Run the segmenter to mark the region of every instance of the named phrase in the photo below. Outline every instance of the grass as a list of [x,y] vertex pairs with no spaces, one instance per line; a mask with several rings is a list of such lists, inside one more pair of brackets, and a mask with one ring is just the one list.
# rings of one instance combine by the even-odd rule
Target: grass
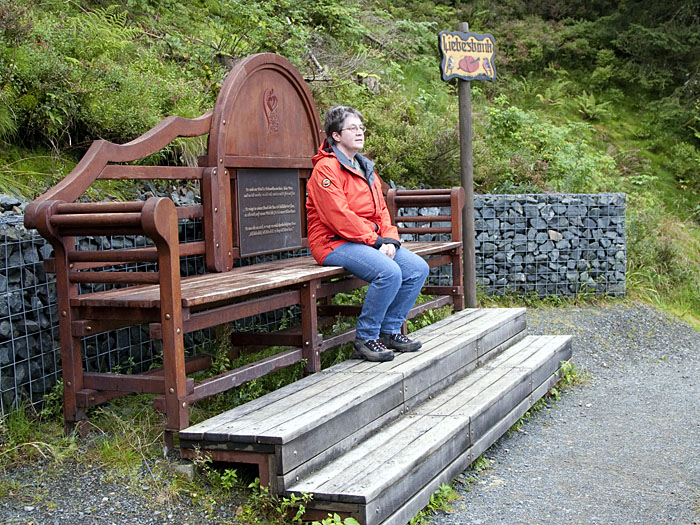
[[551,388],[544,396],[535,402],[533,406],[529,409],[520,417],[516,423],[512,425],[508,431],[509,434],[523,431],[522,427],[525,422],[537,414],[550,407],[551,402],[559,400],[563,391],[574,386],[578,386],[583,384],[589,379],[589,375],[579,370],[573,362],[569,361],[561,362],[561,367],[559,373],[559,379],[556,385]]
[[443,483],[431,496],[428,505],[412,518],[408,525],[426,525],[432,522],[432,516],[438,512],[453,512],[452,504],[460,497],[452,484]]

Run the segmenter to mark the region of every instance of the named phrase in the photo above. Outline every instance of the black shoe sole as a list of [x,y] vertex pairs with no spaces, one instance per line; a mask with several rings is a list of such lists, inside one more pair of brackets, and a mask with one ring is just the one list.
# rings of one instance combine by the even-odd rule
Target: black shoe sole
[[368,355],[362,353],[356,349],[354,349],[352,355],[352,359],[357,359],[364,360],[372,362],[385,362],[393,360],[394,356],[393,352],[389,353],[380,353],[372,352]]
[[[391,342],[387,342],[382,339],[382,342],[386,348],[390,349],[396,352],[415,352],[422,348],[422,343],[419,341],[412,341],[416,344],[419,345],[412,349],[406,349],[406,347],[401,347],[401,345],[396,345],[396,343]],[[405,345],[408,346],[410,345]]]

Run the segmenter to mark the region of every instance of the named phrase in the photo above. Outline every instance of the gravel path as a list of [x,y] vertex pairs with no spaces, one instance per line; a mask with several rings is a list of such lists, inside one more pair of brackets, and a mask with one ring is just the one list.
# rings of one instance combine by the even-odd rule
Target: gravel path
[[485,453],[492,465],[479,472],[465,472],[457,485],[461,498],[453,503],[456,512],[439,514],[434,520],[435,525],[470,524],[652,524],[667,523],[700,524],[700,333],[683,323],[645,305],[615,304],[610,306],[528,310],[528,330],[534,334],[573,334],[573,362],[591,377],[583,385],[567,390],[562,396],[522,425],[521,431],[507,434]]
[[[461,474],[460,499],[453,503],[454,512],[438,514],[432,521],[437,525],[470,524],[600,524],[663,523],[700,524],[700,332],[645,305],[618,303],[612,305],[527,310],[530,334],[574,334],[574,361],[579,369],[591,376],[584,385],[568,389],[561,398],[525,422],[520,431],[505,436],[484,454],[492,463],[486,470]],[[200,495],[184,494],[174,497],[169,476],[154,478],[146,468],[128,483],[123,477],[108,476],[100,468],[83,464],[66,463],[58,468],[36,465],[0,476],[0,523],[47,525],[51,524],[223,524],[236,522],[237,502],[208,502]],[[148,466],[155,472],[161,465]]]

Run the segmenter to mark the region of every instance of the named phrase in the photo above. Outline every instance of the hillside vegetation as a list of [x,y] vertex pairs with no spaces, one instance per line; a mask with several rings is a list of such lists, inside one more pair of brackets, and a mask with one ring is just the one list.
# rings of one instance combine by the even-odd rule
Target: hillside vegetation
[[[700,1],[579,1],[507,0],[496,3],[484,1],[234,0],[126,0],[118,4],[108,0],[0,0],[0,191],[31,198],[69,172],[94,138],[122,143],[133,139],[172,113],[194,118],[212,107],[222,80],[234,61],[253,52],[278,52],[296,65],[308,81],[321,112],[334,103],[352,104],[363,112],[369,132],[366,151],[377,160],[383,178],[408,187],[459,185],[456,85],[440,81],[437,33],[467,21],[472,31],[493,33],[497,46],[497,81],[472,83],[476,192],[628,192],[628,289],[631,294],[670,309],[700,327]],[[192,163],[205,146],[202,140],[181,140],[149,163]],[[131,189],[114,183],[96,188],[95,198],[122,197]]]

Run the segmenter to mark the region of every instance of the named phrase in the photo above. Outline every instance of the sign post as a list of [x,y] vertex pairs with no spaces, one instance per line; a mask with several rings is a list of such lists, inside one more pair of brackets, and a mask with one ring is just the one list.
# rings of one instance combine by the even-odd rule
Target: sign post
[[463,22],[458,25],[458,32],[441,31],[438,36],[439,44],[442,56],[441,67],[442,80],[447,81],[457,77],[458,87],[460,144],[460,167],[461,183],[465,191],[466,198],[462,216],[463,227],[462,232],[465,290],[465,302],[467,307],[473,308],[477,307],[476,285],[473,165],[471,108],[471,80],[495,80],[496,74],[493,60],[495,53],[495,43],[492,35],[469,33],[468,23]]

